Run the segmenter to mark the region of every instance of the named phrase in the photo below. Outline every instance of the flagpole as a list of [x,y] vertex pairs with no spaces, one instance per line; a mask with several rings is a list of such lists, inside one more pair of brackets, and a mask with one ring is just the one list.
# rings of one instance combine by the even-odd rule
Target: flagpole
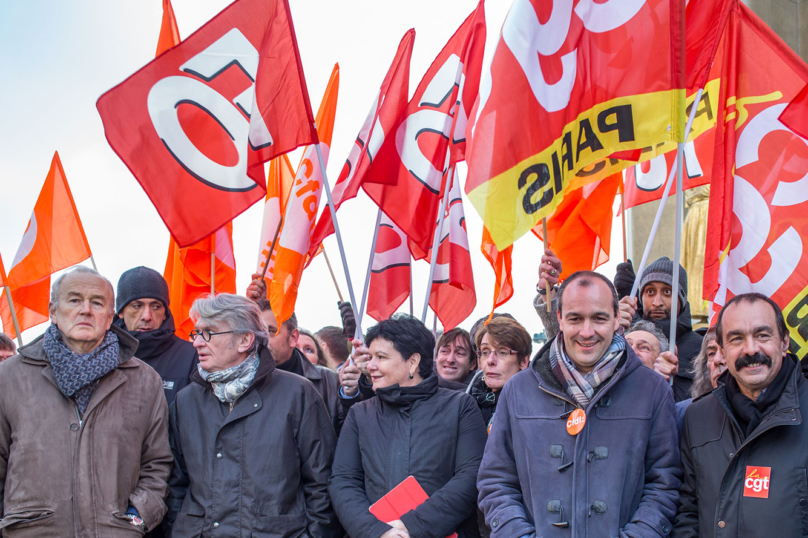
[[97,268],[96,263],[95,263],[93,255],[91,253],[90,258],[90,260],[94,270],[97,272],[98,271]]
[[324,189],[326,193],[329,207],[341,257],[352,306],[357,326],[355,335],[357,339],[362,337],[361,319],[357,312],[356,301],[348,266],[343,243],[336,215],[336,211],[327,177],[322,154],[319,143],[315,145],[322,177]]
[[281,215],[280,219],[269,250],[265,260],[264,267],[262,273],[261,278],[264,279],[273,253],[282,227],[283,221],[283,215]]
[[414,312],[413,297],[413,289],[412,266],[412,261],[410,258],[410,269],[409,276],[410,282],[409,305],[409,313],[412,317]]
[[[549,282],[545,280],[546,299],[545,297],[546,309],[548,313],[552,311],[551,308],[551,291],[552,289]],[[543,243],[545,252],[548,248],[547,223],[547,217],[542,218],[542,223]]]
[[449,194],[454,176],[455,166],[451,166],[449,172],[449,176],[446,182],[444,194],[439,211],[439,221],[435,231],[433,242],[430,264],[429,277],[426,289],[426,295],[424,303],[421,321],[425,324],[429,305],[429,300],[431,293],[432,285],[442,231],[444,222],[445,212],[448,201]]
[[323,246],[323,255],[325,260],[337,292],[340,302],[344,302],[342,294],[336,279],[326,251]]
[[[677,143],[677,177],[675,229],[673,268],[671,302],[671,322],[670,326],[669,351],[675,353],[676,334],[677,330],[679,277],[680,253],[682,224],[681,211],[682,207],[683,185],[683,180],[684,142]],[[673,379],[673,375],[670,380],[672,385]]]
[[369,259],[363,291],[361,306],[359,312],[359,319],[361,322],[361,319],[365,310],[366,302],[372,270],[372,266],[375,253],[382,215],[382,211],[379,207],[377,214],[374,233],[371,246]]
[[13,323],[17,337],[19,347],[23,347],[23,342],[21,338],[21,332],[19,324],[13,299],[12,298],[10,287],[6,285],[4,287],[8,302],[10,311],[12,317]]
[[212,296],[215,295],[215,231],[211,238],[211,289],[210,293]]
[[621,206],[622,228],[623,252],[624,263],[627,262],[627,239],[626,224],[625,213],[626,211],[624,199],[624,194],[622,193],[620,194]]
[[[635,280],[629,297],[635,297],[638,291],[639,284],[641,280],[654,239],[659,226],[666,201],[669,195],[673,180],[678,169],[679,163],[678,149],[677,148],[676,166],[669,174],[655,219],[644,250],[642,258],[637,270]],[[690,133],[697,109],[703,94],[703,88],[698,90],[687,121],[684,134],[685,141]]]

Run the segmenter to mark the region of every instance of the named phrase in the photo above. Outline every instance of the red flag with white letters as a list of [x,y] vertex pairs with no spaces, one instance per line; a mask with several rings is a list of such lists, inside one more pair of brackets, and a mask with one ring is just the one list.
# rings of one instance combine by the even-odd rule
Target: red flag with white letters
[[[409,89],[409,68],[416,31],[412,29],[405,34],[400,43],[397,52],[381,86],[378,94],[358,135],[339,176],[332,189],[332,194],[335,210],[339,209],[342,203],[356,196],[364,180],[365,175],[377,151],[400,117],[407,105]],[[309,252],[309,263],[316,255],[324,239],[335,232],[330,211],[326,208],[322,213],[312,234]]]
[[236,0],[187,39],[162,54],[119,85],[100,97],[97,104],[109,143],[142,186],[180,247],[187,246],[213,233],[265,195],[264,162],[302,145],[316,143],[317,136],[287,0]]
[[364,190],[421,251],[427,251],[431,248],[446,172],[454,163],[464,159],[465,145],[465,128],[468,116],[478,93],[485,39],[485,23],[483,1],[463,23],[436,58],[421,81],[399,122],[385,139],[365,177]]
[[779,118],[808,82],[808,66],[746,6],[739,2],[732,7],[724,37],[722,64],[722,86],[716,126],[717,133],[711,187],[705,258],[704,298],[712,302],[715,312],[736,294],[757,292],[771,298],[782,308],[792,341],[798,345],[800,359],[808,355],[808,243],[808,140],[788,128]]
[[372,264],[368,296],[367,311],[368,315],[378,321],[388,319],[401,305],[411,292],[411,258],[406,235],[383,213]]

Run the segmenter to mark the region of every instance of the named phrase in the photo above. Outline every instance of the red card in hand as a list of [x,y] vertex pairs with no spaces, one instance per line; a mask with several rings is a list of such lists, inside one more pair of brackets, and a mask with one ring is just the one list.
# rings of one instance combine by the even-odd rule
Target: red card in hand
[[[381,521],[386,522],[397,520],[404,514],[414,509],[429,498],[418,482],[413,476],[409,476],[378,501],[369,507],[369,511]],[[457,534],[454,533],[446,538],[457,538]]]

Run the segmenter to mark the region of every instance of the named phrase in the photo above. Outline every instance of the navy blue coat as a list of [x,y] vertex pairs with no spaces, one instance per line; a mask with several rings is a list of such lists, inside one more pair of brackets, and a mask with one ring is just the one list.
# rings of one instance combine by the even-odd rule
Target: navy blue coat
[[664,537],[670,533],[676,512],[682,475],[678,452],[677,419],[671,388],[660,375],[644,367],[629,346],[623,356],[616,372],[597,392],[585,411],[587,419],[583,431],[572,437],[565,428],[569,413],[578,407],[553,375],[549,362],[550,341],[538,353],[530,367],[512,377],[501,392],[478,477],[479,503],[494,538],[532,536],[551,537]]

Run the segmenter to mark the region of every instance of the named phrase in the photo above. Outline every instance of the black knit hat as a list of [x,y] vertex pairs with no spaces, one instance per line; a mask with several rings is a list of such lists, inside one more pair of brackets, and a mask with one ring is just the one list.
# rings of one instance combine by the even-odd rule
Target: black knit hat
[[162,302],[165,308],[168,309],[170,300],[168,286],[164,278],[156,271],[147,267],[141,266],[129,270],[123,273],[119,279],[117,288],[116,311],[119,314],[131,302],[139,299],[148,298],[156,299]]
[[[673,261],[666,257],[661,257],[650,264],[646,267],[642,275],[640,289],[640,298],[642,295],[643,290],[648,283],[655,282],[659,282],[664,283],[672,287],[673,285]],[[683,267],[679,264],[679,287],[678,291],[679,301],[679,309],[681,309],[687,301],[687,273]]]

